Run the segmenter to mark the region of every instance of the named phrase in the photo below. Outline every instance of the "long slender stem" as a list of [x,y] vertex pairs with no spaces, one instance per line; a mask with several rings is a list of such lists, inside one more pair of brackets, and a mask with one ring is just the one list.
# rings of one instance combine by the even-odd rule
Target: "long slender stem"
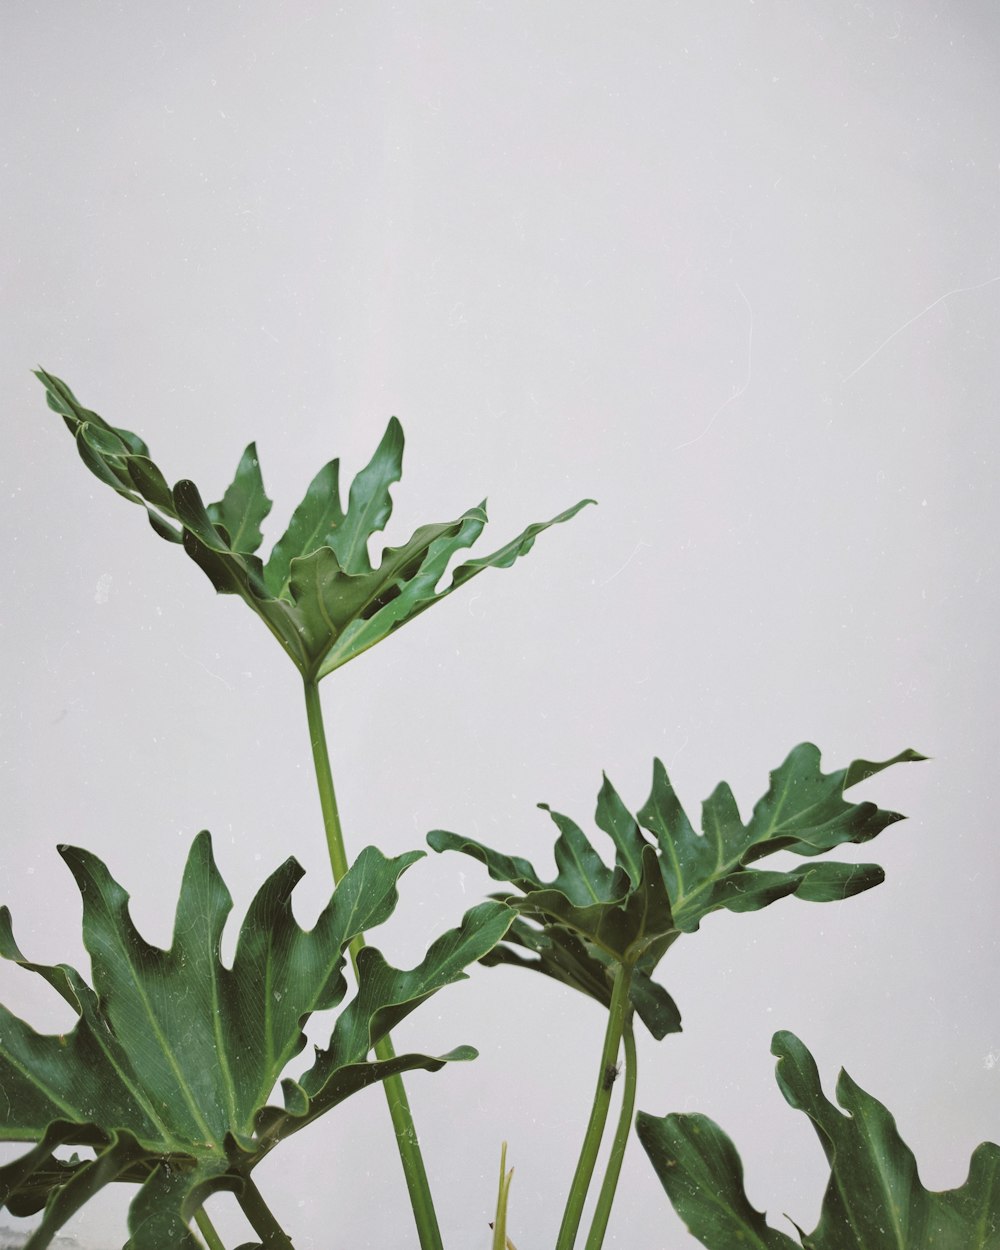
[[292,1243],[278,1223],[255,1184],[250,1178],[245,1177],[243,1191],[237,1194],[238,1201],[252,1227],[261,1238],[264,1250],[294,1250]]
[[615,977],[596,1090],[586,1133],[561,1224],[555,1250],[572,1250],[581,1220],[585,1201],[595,1166],[608,1113],[618,1055],[629,1006],[628,994],[631,977],[631,968],[619,963]]
[[631,1011],[629,1011],[623,1032],[624,1052],[624,1070],[622,1103],[606,1169],[585,1250],[601,1250],[606,1232],[633,1121],[637,1080],[637,1063]]
[[[424,1163],[402,1077],[393,1075],[382,1082],[392,1121],[401,1162],[417,1229],[421,1250],[444,1250]],[[306,705],[312,751],[331,866],[336,885],[348,870],[348,861],[334,788],[318,687],[315,681],[306,678],[304,685]],[[387,1035],[374,1045],[376,1057],[382,1061],[396,1056],[391,1040]],[[360,935],[352,942],[350,950],[355,967],[358,952],[364,945],[364,936]]]
[[200,1207],[193,1218],[204,1238],[209,1250],[226,1250],[224,1245],[205,1209]]
[[312,753],[324,824],[329,856],[335,884],[345,875],[349,867],[334,787],[318,685],[307,679],[304,685],[306,706]]

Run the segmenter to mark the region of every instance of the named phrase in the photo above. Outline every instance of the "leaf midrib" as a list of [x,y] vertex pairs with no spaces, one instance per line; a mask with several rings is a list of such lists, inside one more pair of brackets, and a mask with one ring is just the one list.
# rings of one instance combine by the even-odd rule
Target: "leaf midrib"
[[[127,967],[139,999],[144,1008],[155,1037],[161,1048],[175,1077],[179,1089],[193,1116],[196,1123],[204,1133],[204,1140],[206,1144],[213,1142],[215,1136],[201,1112],[191,1089],[162,1029],[127,948],[119,940],[117,944],[121,953],[121,961]],[[111,930],[119,937],[116,925]]]
[[[333,531],[337,529],[345,519],[339,498],[339,461],[330,462],[338,467],[333,472],[333,488],[322,505],[318,516],[302,540],[295,540],[297,551],[288,555],[287,571],[275,597],[282,598],[288,593],[291,577],[291,565],[293,560],[301,558],[324,546],[334,549],[328,541],[320,542],[321,538],[328,539]],[[289,537],[288,529],[272,550],[272,559],[275,552]],[[294,514],[288,528],[294,520]]]
[[[890,1188],[888,1174],[881,1164],[880,1157],[868,1129],[868,1117],[863,1111],[851,1112],[851,1120],[862,1125],[864,1130],[861,1134],[862,1145],[877,1178],[884,1197],[884,1208],[889,1214],[897,1247],[901,1250],[907,1250],[907,1245]],[[836,1146],[833,1171],[837,1176],[837,1188],[841,1196],[845,1213],[857,1238],[859,1247],[863,1247],[864,1243],[861,1231],[856,1223],[854,1215],[855,1198],[842,1181],[836,1166]],[[839,1116],[840,1112],[833,1112]]]
[[0,1056],[33,1085],[54,1105],[64,1110],[71,1121],[75,1123],[90,1122],[81,1120],[80,1109],[67,1102],[46,1082],[40,1079],[31,1069],[27,1067],[10,1052],[0,1044]]
[[[710,889],[738,866],[743,855],[747,849],[746,844],[730,859],[725,859],[722,854],[722,841],[720,837],[716,842],[715,866],[710,876],[687,892],[682,889],[675,900],[672,900],[675,914],[681,910],[685,905]],[[707,830],[702,834],[693,834],[696,839],[700,838],[703,844],[712,841]],[[673,863],[678,864],[672,841],[668,832],[668,844],[671,848]],[[715,819],[714,813],[709,817],[714,823]],[[678,880],[682,879],[677,866]]]
[[567,843],[573,861],[579,871],[581,877],[587,890],[590,894],[593,902],[599,904],[605,901],[600,898],[593,886],[583,863],[582,855],[577,852],[577,848]]
[[[740,861],[749,849],[771,840],[782,828],[779,819],[794,785],[790,779],[779,791],[771,818],[765,829],[758,835],[754,834],[733,857],[726,859],[721,856],[722,842],[718,841],[715,867],[711,877],[697,885],[688,893],[682,888],[675,902],[676,909],[680,910],[684,905],[704,893],[740,865]],[[819,808],[827,801],[828,796],[822,800],[814,802],[795,814],[795,820],[801,820],[804,827],[796,834],[800,841],[809,827],[808,818],[810,813]],[[673,842],[668,832],[667,837],[673,863],[680,883],[681,876]],[[752,833],[752,821],[750,826],[743,826],[744,833]],[[709,838],[706,830],[702,837]]]
[[[243,509],[238,529],[232,537],[230,546],[239,554],[252,554],[241,551],[239,546],[246,531],[250,528],[251,512],[252,505],[260,499],[266,499],[266,495],[262,485],[258,488],[255,481],[250,493],[250,497]],[[259,530],[259,522],[253,522]]]
[[[734,1216],[738,1226],[750,1234],[760,1250],[769,1250],[766,1242],[743,1216],[735,1212],[731,1203],[727,1205],[721,1196],[718,1184],[718,1179],[705,1161],[698,1147],[688,1142],[685,1135],[685,1143],[693,1148],[702,1166],[700,1170],[706,1179],[699,1187],[699,1196],[708,1199],[727,1219],[727,1224]],[[691,1173],[689,1166],[686,1170]],[[745,1192],[742,1196],[746,1200]],[[765,1225],[771,1231],[770,1227]]]

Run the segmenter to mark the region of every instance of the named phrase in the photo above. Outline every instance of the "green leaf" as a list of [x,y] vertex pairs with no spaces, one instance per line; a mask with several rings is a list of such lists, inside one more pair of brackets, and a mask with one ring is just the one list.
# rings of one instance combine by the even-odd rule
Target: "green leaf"
[[288,590],[300,618],[307,646],[324,657],[318,675],[323,676],[384,638],[393,628],[413,617],[412,600],[422,590],[433,591],[454,551],[473,543],[487,519],[481,509],[474,509],[454,521],[419,528],[403,547],[385,549],[379,569],[355,576],[344,572],[333,549],[325,547],[292,561]]
[[614,868],[605,863],[581,829],[568,817],[549,811],[559,832],[553,850],[559,875],[547,883],[527,858],[500,853],[470,838],[436,829],[427,836],[435,851],[457,850],[482,862],[494,880],[508,882],[520,895],[501,896],[522,915],[505,942],[487,957],[491,964],[505,963],[540,971],[608,1005],[615,963],[634,967],[631,1004],[656,1037],[681,1027],[676,1005],[650,978],[660,959],[681,934],[696,931],[705,915],[722,908],[737,912],[756,911],[789,894],[813,902],[840,901],[882,882],[884,874],[878,865],[825,861],[778,871],[763,871],[749,866],[767,855],[781,850],[812,858],[847,841],[866,842],[902,817],[868,802],[850,803],[842,791],[898,762],[924,759],[911,750],[880,763],[857,761],[841,771],[823,775],[817,747],[803,743],[771,774],[770,787],[745,825],[729,786],[721,782],[703,806],[703,832],[697,833],[680,804],[661,761],[654,761],[652,794],[634,818],[605,775],[598,798],[595,821],[615,846]]
[[786,1235],[768,1226],[764,1216],[751,1205],[744,1192],[742,1163],[731,1141],[712,1120],[701,1114],[671,1115],[658,1119],[639,1111],[636,1120],[636,1132],[673,1206],[694,1237],[711,1250],[731,1250],[735,1246],[749,1250],[792,1250],[797,1244]]
[[799,1243],[769,1227],[749,1203],[744,1192],[742,1164],[730,1139],[711,1120],[699,1115],[637,1116],[637,1132],[667,1193],[689,1230],[710,1250],[727,1250],[735,1244],[779,1250],[799,1244],[807,1250],[998,1250],[1000,1246],[1000,1146],[983,1142],[973,1153],[968,1180],[960,1188],[942,1192],[927,1191],[921,1184],[915,1159],[899,1135],[891,1113],[842,1071],[837,1084],[838,1108],[824,1096],[815,1060],[800,1040],[788,1031],[775,1034],[771,1050],[778,1058],[776,1078],[787,1102],[809,1116],[832,1170],[816,1229],[809,1235],[799,1230]]
[[233,551],[248,554],[255,552],[262,541],[261,524],[270,511],[272,504],[265,494],[255,443],[250,443],[244,452],[234,478],[220,502],[208,505],[207,511],[212,523],[225,529],[229,545]]
[[65,423],[75,437],[81,425],[91,425],[108,434],[116,435],[126,450],[136,455],[148,456],[148,448],[138,436],[128,431],[112,427],[97,414],[81,405],[67,384],[40,369],[35,371],[35,375],[46,388],[48,406],[63,416]]
[[780,873],[754,874],[747,866],[781,849],[812,858],[845,842],[864,843],[904,817],[879,808],[872,802],[851,803],[842,796],[845,789],[896,763],[924,760],[923,756],[909,749],[880,764],[856,761],[847,768],[823,775],[818,748],[807,742],[796,747],[770,777],[769,790],[755,806],[750,821],[744,826],[730,788],[722,782],[703,806],[703,834],[697,835],[681,807],[662,763],[655,760],[652,793],[637,817],[641,825],[656,837],[661,853],[661,862],[678,927],[687,933],[696,930],[705,915],[721,907],[736,910],[752,910],[790,892],[812,901],[826,901],[844,897],[879,883],[881,876],[876,866],[838,865]]
[[[453,553],[475,542],[487,519],[484,506],[469,510],[459,520],[440,527],[424,527],[411,539],[440,528],[443,532],[440,538],[424,545],[425,555],[421,563],[408,577],[393,580],[390,594],[380,594],[369,598],[371,613],[354,619],[328,647],[316,672],[321,678],[381,641],[401,625],[408,622],[486,569],[509,567],[517,557],[530,551],[537,534],[552,526],[569,520],[593,500],[584,500],[547,521],[535,523],[494,555],[460,565],[450,583],[441,589],[436,588]],[[384,557],[392,559],[395,551],[389,548]],[[382,567],[371,576],[382,579]]]
[[[141,1185],[129,1214],[132,1250],[195,1249],[187,1222],[211,1192],[239,1188],[276,1141],[301,1128],[350,1095],[390,1074],[475,1057],[467,1046],[437,1057],[410,1053],[382,1063],[369,1061],[369,1051],[390,1026],[447,983],[454,982],[503,935],[512,915],[501,903],[485,903],[437,941],[414,972],[393,970],[373,947],[363,950],[360,991],[338,1017],[331,1044],[297,1080],[284,1080],[285,1107],[267,1105],[283,1072],[304,1046],[303,1024],[313,1012],[338,1008],[346,995],[345,952],[353,938],[385,921],[395,907],[397,879],[422,852],[387,859],[373,847],[362,851],[310,931],[298,926],[290,899],[303,870],[291,859],[268,878],[247,908],[231,969],[221,963],[220,945],[232,901],[212,858],[210,837],[203,833],[194,841],[183,876],[170,950],[147,944],[130,919],[127,894],[97,857],[74,847],[59,848],[82,893],[84,942],[92,961],[92,987],[70,966],[29,963],[14,940],[7,909],[0,909],[0,955],[41,976],[73,1007],[79,1019],[67,1034],[44,1036],[0,1006],[0,1084],[6,1099],[0,1139],[33,1143],[20,1159],[0,1169],[0,1202],[23,1215],[45,1208],[43,1221],[28,1243],[30,1250],[41,1250],[79,1207],[106,1184],[121,1179]],[[64,1145],[90,1146],[97,1158],[63,1163],[52,1152]]]
[[400,479],[404,439],[400,423],[393,417],[369,464],[354,477],[345,514],[340,501],[338,460],[330,461],[316,476],[265,563],[254,554],[262,541],[260,525],[272,507],[264,492],[255,444],[251,443],[221,501],[205,505],[195,484],[183,479],[171,490],[140,437],[113,426],[82,406],[62,380],[39,369],[37,375],[47,390],[49,406],[61,414],[76,439],[81,458],[96,476],[129,501],[145,507],[154,530],[163,538],[179,543],[208,576],[217,592],[239,595],[262,620],[307,680],[318,680],[370,648],[485,569],[508,567],[530,550],[540,532],[568,520],[591,500],[585,500],[547,521],[534,523],[492,554],[462,563],[446,582],[450,560],[477,540],[488,518],[482,504],[452,521],[422,526],[402,546],[385,548],[378,567],[372,567],[369,540],[386,525],[392,511],[391,486]]
[[[583,993],[609,1008],[611,1003],[612,984],[608,974],[610,961],[602,958],[596,947],[589,946],[571,930],[553,924],[536,925],[519,916],[509,929],[505,939],[480,961],[487,966],[507,965],[536,971]],[[675,1002],[664,988],[652,980],[647,972],[638,966],[632,974],[629,990],[631,1005],[654,1037],[659,1040],[668,1034],[681,1031],[681,1016]]]
[[775,1077],[788,1104],[809,1116],[832,1169],[817,1228],[802,1241],[809,1250],[901,1250],[917,1246],[933,1246],[948,1250],[998,1250],[1000,1246],[1000,1146],[983,1142],[973,1154],[969,1178],[962,1188],[935,1194],[921,1185],[914,1156],[899,1136],[894,1119],[885,1106],[863,1090],[842,1069],[835,1092],[842,1111],[825,1097],[814,1058],[798,1038],[786,1031],[774,1035],[771,1052],[779,1058]]
[[641,875],[641,864],[643,853],[648,844],[634,818],[626,809],[621,799],[605,774],[598,797],[595,818],[596,823],[612,840],[616,847],[616,865],[626,873],[633,886],[639,882]]
[[631,885],[619,902],[602,902],[582,907],[572,904],[561,890],[548,888],[530,891],[517,904],[520,910],[535,919],[553,920],[576,931],[607,958],[631,966],[635,965],[655,942],[678,935],[654,849],[647,846],[641,858],[637,881]]
[[291,561],[323,548],[330,548],[334,534],[344,518],[339,495],[339,460],[335,459],[324,466],[313,479],[304,498],[293,514],[286,531],[274,546],[264,571],[264,577],[269,593],[275,597],[287,597]]
[[339,528],[332,532],[330,538],[341,568],[348,574],[366,573],[372,571],[367,544],[373,534],[383,529],[391,514],[392,504],[389,487],[401,478],[404,440],[401,424],[393,416],[369,464],[355,478],[350,489],[348,511]]
[[464,969],[484,956],[503,938],[515,914],[500,902],[485,902],[467,912],[460,926],[434,941],[423,961],[412,970],[398,970],[389,966],[378,951],[367,946],[357,956],[358,994],[338,1018],[328,1049],[317,1052],[314,1065],[299,1079],[301,1087],[313,1104],[328,1102],[331,1077],[339,1070],[361,1063],[372,1048],[436,990],[465,977]]

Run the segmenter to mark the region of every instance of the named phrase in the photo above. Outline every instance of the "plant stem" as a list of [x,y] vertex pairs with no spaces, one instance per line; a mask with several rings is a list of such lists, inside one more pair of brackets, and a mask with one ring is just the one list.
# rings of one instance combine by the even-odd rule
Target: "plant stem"
[[[443,1245],[424,1164],[405,1088],[400,1075],[392,1075],[382,1082],[389,1109],[418,1234],[421,1250],[443,1250]],[[304,683],[310,738],[330,861],[335,884],[339,883],[349,867],[334,787],[317,682],[307,678]],[[388,1034],[374,1045],[376,1058],[383,1061],[395,1057],[395,1052]],[[351,942],[350,953],[356,969],[357,952],[365,945],[363,934]]]
[[606,1232],[633,1120],[637,1079],[637,1063],[631,1011],[629,1011],[623,1031],[624,1051],[624,1071],[622,1105],[610,1152],[604,1179],[602,1184],[585,1250],[601,1250]]
[[620,963],[616,971],[596,1090],[580,1156],[571,1186],[555,1250],[572,1250],[581,1220],[585,1201],[594,1170],[609,1109],[614,1071],[629,1008],[628,995],[632,968]]
[[225,1250],[225,1246],[214,1227],[205,1209],[200,1207],[193,1218],[204,1238],[209,1250]]
[[304,685],[307,715],[313,759],[323,818],[329,857],[336,886],[349,868],[334,787],[318,685],[306,678]]
[[291,1241],[281,1228],[252,1179],[248,1175],[244,1180],[243,1190],[237,1193],[238,1201],[252,1227],[261,1238],[265,1250],[294,1250]]

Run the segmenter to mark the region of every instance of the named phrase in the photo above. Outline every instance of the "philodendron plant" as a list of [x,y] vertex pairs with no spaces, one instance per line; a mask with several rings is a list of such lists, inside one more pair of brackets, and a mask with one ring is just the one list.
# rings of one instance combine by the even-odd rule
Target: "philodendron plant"
[[[423,851],[387,857],[374,846],[349,855],[336,804],[318,682],[489,567],[508,568],[548,526],[571,519],[588,500],[526,530],[491,554],[452,565],[487,523],[483,504],[450,521],[424,526],[374,564],[369,541],[387,524],[400,471],[404,436],[395,418],[342,505],[336,460],[320,469],[266,562],[257,553],[269,507],[253,443],[219,501],[206,504],[190,480],[170,486],[141,439],[81,406],[64,382],[39,370],[50,407],[62,416],[88,469],[123,497],[144,508],[157,535],[184,548],[220,592],[239,595],[266,625],[300,673],[334,889],[316,925],[306,932],[293,917],[290,899],[302,870],[290,859],[267,878],[245,913],[231,967],[220,958],[221,933],[232,904],[204,832],[195,839],[181,883],[171,949],[150,946],[131,923],[126,893],[96,856],[74,847],[59,847],[83,897],[83,939],[91,959],[91,983],[72,968],[31,963],[15,942],[9,912],[0,910],[0,954],[46,980],[79,1016],[69,1034],[45,1037],[0,1007],[0,1139],[27,1144],[26,1153],[0,1170],[0,1202],[15,1215],[42,1214],[26,1245],[41,1250],[89,1198],[111,1182],[138,1186],[128,1217],[130,1250],[226,1250],[203,1204],[219,1190],[233,1194],[259,1239],[239,1250],[288,1250],[293,1240],[253,1180],[255,1166],[287,1138],[374,1082],[385,1090],[421,1250],[444,1249],[402,1074],[475,1058],[467,1044],[441,1055],[395,1054],[390,1030],[435,992],[462,979],[475,961],[535,970],[598,1001],[607,1014],[603,1043],[595,1036],[595,1093],[555,1250],[577,1246],[612,1101],[621,1090],[620,1110],[586,1235],[586,1250],[602,1247],[634,1115],[637,1081],[634,1017],[658,1040],[680,1029],[680,1010],[654,975],[670,947],[716,910],[755,911],[787,895],[814,902],[839,901],[881,882],[881,868],[820,858],[842,844],[868,842],[901,817],[844,793],[893,764],[923,758],[913,751],[824,773],[817,748],[801,744],[772,774],[767,792],[745,822],[724,783],[704,803],[700,833],[685,814],[662,765],[655,763],[651,796],[633,816],[606,778],[598,797],[596,822],[615,849],[609,864],[575,822],[554,812],[556,877],[547,882],[528,861],[443,830],[428,835],[432,848],[472,854],[506,890],[473,908],[410,969],[394,969],[364,937],[394,912],[401,875]],[[702,1116],[638,1114],[637,1132],[676,1210],[704,1246],[862,1250],[1000,1250],[1000,1148],[980,1146],[967,1185],[951,1194],[928,1194],[885,1109],[843,1076],[837,1091],[848,1118],[826,1101],[806,1047],[788,1033],[775,1035],[781,1089],[816,1125],[833,1173],[818,1228],[797,1241],[769,1226],[744,1197],[740,1159],[723,1131]],[[496,1212],[484,1212],[484,1246],[513,1250],[508,1202],[512,1176],[502,1152]],[[328,1044],[303,1063],[304,1026],[313,1012],[338,1010]],[[754,865],[779,850],[803,861],[774,870]]]
[[920,1181],[914,1156],[902,1140],[888,1110],[842,1071],[837,1084],[837,1098],[846,1115],[824,1096],[816,1063],[804,1044],[789,1031],[775,1033],[771,1049],[778,1059],[776,1078],[785,1100],[811,1120],[831,1169],[817,1227],[808,1235],[790,1219],[796,1238],[773,1228],[750,1203],[743,1189],[741,1161],[730,1139],[708,1116],[674,1114],[659,1118],[640,1112],[636,1131],[671,1201],[692,1232],[710,1250],[730,1250],[735,1246],[764,1250],[953,1250],[999,1250],[1000,1235],[1000,1146],[983,1142],[973,1153],[968,1180],[959,1189],[943,1192],[926,1191]]

